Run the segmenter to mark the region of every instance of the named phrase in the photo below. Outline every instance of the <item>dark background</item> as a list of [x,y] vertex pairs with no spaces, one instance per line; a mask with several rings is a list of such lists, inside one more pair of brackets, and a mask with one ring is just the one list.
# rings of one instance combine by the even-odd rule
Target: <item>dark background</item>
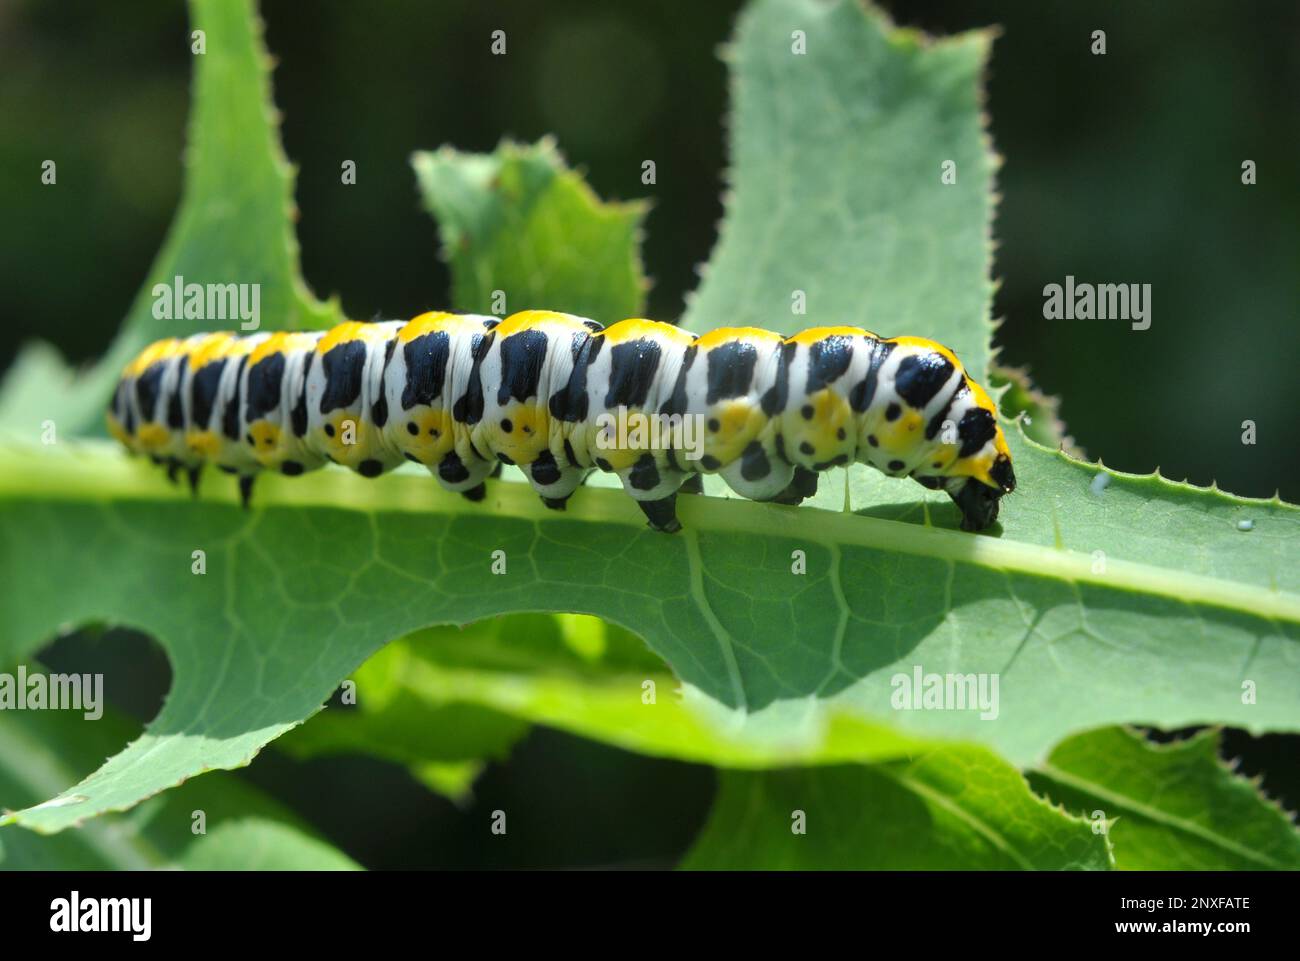
[[[1300,134],[1300,6],[1293,2],[995,3],[885,2],[900,23],[938,33],[1001,24],[987,84],[992,136],[1006,162],[999,175],[995,314],[1006,319],[997,339],[1007,363],[1030,366],[1040,387],[1063,398],[1062,412],[1077,442],[1111,466],[1218,484],[1235,493],[1300,500],[1296,362],[1300,357]],[[409,154],[443,144],[486,152],[505,136],[529,142],[549,132],[603,198],[652,198],[644,249],[652,317],[674,320],[715,240],[725,155],[726,74],[715,49],[729,38],[738,4],[723,2],[598,3],[593,0],[270,3],[263,4],[286,151],[300,169],[297,190],[304,271],[317,295],[338,293],[351,316],[405,316],[447,302],[448,273],[437,257],[436,225],[419,207]],[[102,354],[145,276],[178,200],[191,56],[183,5],[21,1],[0,5],[0,269],[1,369],[27,337],[51,340],[76,362]],[[377,762],[288,762],[268,751],[247,774],[306,806],[309,816],[366,865],[672,863],[708,810],[710,771],[630,755],[540,731],[479,786],[487,811],[500,793],[519,792],[554,829],[553,846],[511,853],[465,849],[459,818],[479,817],[430,800],[403,772]],[[1042,289],[1069,274],[1084,282],[1153,284],[1153,327],[1133,333],[1124,322],[1043,320]],[[1272,768],[1290,739],[1233,737],[1251,769]],[[347,814],[390,804],[389,840]],[[139,716],[150,717],[167,682],[164,663],[140,697]],[[632,811],[639,833],[629,834],[599,812]],[[39,186],[40,162],[58,161],[58,189]],[[488,55],[493,29],[508,32],[508,56]],[[343,188],[338,171],[345,158],[357,161],[358,183]],[[1242,160],[1257,161],[1259,184],[1240,184]],[[639,183],[644,159],[657,160],[658,185]],[[1107,31],[1107,55],[1088,52],[1094,29]],[[1258,424],[1258,445],[1241,445],[1241,422]],[[1274,771],[1268,784],[1295,797],[1296,786]],[[545,808],[543,783],[564,783]]]

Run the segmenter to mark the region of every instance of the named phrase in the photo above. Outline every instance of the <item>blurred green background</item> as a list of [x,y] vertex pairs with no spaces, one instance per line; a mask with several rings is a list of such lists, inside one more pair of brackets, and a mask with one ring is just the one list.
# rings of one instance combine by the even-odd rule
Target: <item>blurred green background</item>
[[[1300,132],[1300,5],[1290,2],[1031,3],[909,2],[884,2],[899,22],[937,33],[1000,24],[987,86],[992,138],[1002,156],[995,267],[1002,360],[1030,367],[1040,388],[1063,397],[1062,414],[1078,444],[1113,467],[1219,484],[1234,493],[1300,500],[1297,361],[1300,357]],[[603,198],[651,198],[644,248],[651,317],[674,320],[715,240],[725,164],[726,72],[715,51],[730,35],[738,3],[474,2],[268,2],[263,7],[287,154],[298,166],[299,235],[306,278],[318,295],[338,294],[353,317],[405,316],[446,303],[449,276],[436,255],[436,225],[419,207],[408,155],[440,144],[489,151],[503,136],[528,141],[550,133]],[[50,340],[77,362],[103,352],[147,272],[177,202],[191,60],[186,12],[182,3],[18,2],[0,3],[0,195],[4,201],[1,369],[28,337]],[[245,774],[299,806],[332,838],[367,866],[671,864],[702,822],[711,796],[711,771],[633,756],[549,732],[535,732],[506,764],[491,767],[469,812],[431,798],[401,770],[375,761],[290,762],[270,750]],[[1123,321],[1044,321],[1042,288],[1069,275],[1094,283],[1151,283],[1153,326],[1135,333]],[[50,655],[88,671],[87,659],[127,658],[141,684],[125,696],[140,719],[151,717],[167,684],[165,660],[147,641],[111,636],[112,643],[65,641]],[[550,841],[536,848],[468,842],[464,826],[510,797],[525,799]],[[1234,740],[1256,770],[1294,739]],[[353,815],[378,805],[392,815],[378,829]],[[490,33],[506,30],[508,56],[489,55]],[[46,158],[58,162],[57,188],[38,181]],[[1258,185],[1241,185],[1241,162],[1258,164]],[[357,185],[339,183],[343,160],[357,162]],[[1107,31],[1107,55],[1088,51],[1095,29]],[[646,158],[657,162],[658,184],[639,182]],[[1240,443],[1244,419],[1257,423],[1257,445]]]

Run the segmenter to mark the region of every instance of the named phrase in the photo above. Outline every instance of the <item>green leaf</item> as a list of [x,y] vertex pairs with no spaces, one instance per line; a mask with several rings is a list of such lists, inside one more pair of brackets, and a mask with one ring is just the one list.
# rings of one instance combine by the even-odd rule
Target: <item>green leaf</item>
[[[452,268],[452,300],[455,308],[492,314],[543,307],[609,322],[640,315],[647,285],[639,262],[638,237],[647,206],[644,202],[608,203],[600,201],[577,173],[567,169],[550,139],[526,147],[504,142],[493,154],[464,154],[446,146],[435,152],[418,152],[411,157],[425,205],[439,222],[443,255]],[[505,295],[500,305],[494,299],[495,290]]]
[[[942,341],[958,354],[973,377],[983,382],[992,327],[989,322],[993,159],[984,133],[978,81],[993,35],[983,30],[932,42],[911,31],[892,29],[878,13],[865,14],[858,0],[757,0],[741,17],[735,42],[726,51],[734,86],[731,189],[720,239],[683,324],[698,332],[725,325],[766,327],[788,334],[815,325],[859,325],[886,335],[918,334]],[[793,31],[806,35],[806,54],[792,53]],[[794,292],[805,293],[807,314],[792,311]],[[941,182],[946,162],[955,163],[956,183]]]
[[990,870],[1109,869],[1110,861],[1106,837],[1084,819],[1069,815],[1035,796],[1015,769],[983,750],[949,748],[928,753],[913,761],[751,773],[725,772],[711,818],[682,866],[689,869]]
[[[123,366],[148,343],[159,338],[234,327],[240,319],[155,318],[154,284],[172,285],[179,275],[186,284],[246,284],[258,286],[261,329],[321,328],[343,320],[336,302],[318,303],[299,276],[297,240],[293,231],[292,172],[280,149],[269,85],[269,60],[261,44],[260,29],[249,0],[191,0],[193,26],[206,34],[206,53],[195,55],[193,102],[185,160],[184,192],[169,233],[113,344],[102,361],[76,378],[50,345],[32,343],[19,355],[0,392],[0,420],[8,430],[27,437],[39,436],[44,420],[54,421],[61,436],[103,432],[103,407]],[[188,36],[175,41],[189,46]]]
[[[0,870],[135,870],[197,865],[194,859],[219,860],[226,870],[266,867],[326,869],[353,862],[319,838],[293,814],[232,774],[223,773],[188,781],[177,789],[143,803],[129,813],[91,819],[76,829],[45,837],[28,831],[0,830]],[[107,709],[98,720],[86,720],[80,713],[64,711],[6,711],[0,724],[0,810],[37,804],[76,782],[139,732],[139,726]],[[206,834],[195,835],[195,812],[203,812]],[[244,825],[257,826],[251,838]]]
[[1150,742],[1137,732],[1116,727],[1084,733],[1065,740],[1029,774],[1030,783],[1040,792],[1086,817],[1100,811],[1099,817],[1114,821],[1108,832],[1114,846],[1117,868],[1133,870],[1300,870],[1300,835],[1291,817],[1260,795],[1258,785],[1233,774],[1219,758],[1220,735],[1208,729],[1181,741],[1163,745]]
[[[1294,537],[1297,511],[1276,504],[1237,501],[1148,479],[1113,480],[1090,544],[1116,550],[1100,574],[1087,552],[887,520],[726,500],[693,499],[684,509],[685,535],[671,538],[645,530],[633,504],[616,490],[581,490],[569,516],[553,517],[522,484],[496,481],[481,506],[436,491],[425,476],[399,474],[372,485],[334,470],[296,479],[267,478],[258,512],[244,516],[229,495],[193,504],[142,464],[128,462],[102,445],[80,444],[39,451],[12,446],[0,456],[0,556],[10,592],[0,613],[13,632],[2,661],[15,664],[64,623],[94,620],[130,624],[160,639],[175,668],[173,694],[149,731],[77,791],[85,803],[21,813],[18,819],[48,827],[129,804],[203,769],[245,764],[260,746],[313,713],[336,686],[385,641],[432,623],[467,622],[511,610],[583,611],[640,628],[651,648],[709,701],[712,722],[747,743],[749,762],[898,755],[923,738],[983,740],[1016,761],[1031,762],[1072,730],[1128,719],[1170,726],[1222,720],[1253,729],[1294,729],[1298,679],[1293,664],[1297,614],[1293,567],[1270,568]],[[976,711],[895,711],[892,678],[918,665],[929,671],[990,672],[1002,677],[998,720],[985,722]],[[1182,547],[1123,560],[1128,533],[1163,505]],[[1036,486],[1087,486],[1083,468],[1058,457]],[[491,575],[491,552],[500,549],[511,561],[506,576]],[[861,727],[847,746],[832,733],[843,719]],[[1257,704],[1242,704],[1242,678],[1258,683]],[[808,574],[790,573],[794,549],[807,552]],[[207,575],[190,573],[195,549],[207,551]],[[1257,523],[1250,533],[1237,531],[1233,518],[1249,514]],[[1256,537],[1256,550],[1233,554],[1238,539]],[[1275,572],[1287,594],[1262,584]],[[86,475],[97,477],[94,497],[85,490]],[[1061,524],[1067,540],[1084,526]]]
[[196,840],[186,851],[180,865],[189,870],[218,871],[245,870],[300,871],[359,870],[359,865],[333,848],[273,821],[247,819],[225,822],[209,834]]
[[473,786],[487,764],[480,760],[440,762],[419,762],[411,766],[411,774],[431,791],[446,798],[461,807],[467,806],[473,799]]
[[[362,706],[380,697],[370,712],[341,710],[333,705],[306,725],[289,733],[278,744],[297,756],[358,750],[404,763],[491,754],[473,709],[489,712],[489,732],[506,717],[555,728],[642,753],[704,763],[739,766],[767,765],[784,756],[796,761],[804,753],[798,742],[786,747],[773,732],[739,730],[713,700],[680,683],[640,641],[594,617],[517,615],[494,618],[464,628],[434,627],[392,642],[376,653],[355,674]],[[843,719],[825,734],[818,757],[864,758],[864,745],[871,745],[873,755],[892,757],[929,747],[925,743]],[[566,646],[576,641],[588,650],[600,650],[599,655],[580,656]],[[426,746],[424,753],[405,748],[414,739]],[[556,620],[565,625],[563,641],[558,635]]]

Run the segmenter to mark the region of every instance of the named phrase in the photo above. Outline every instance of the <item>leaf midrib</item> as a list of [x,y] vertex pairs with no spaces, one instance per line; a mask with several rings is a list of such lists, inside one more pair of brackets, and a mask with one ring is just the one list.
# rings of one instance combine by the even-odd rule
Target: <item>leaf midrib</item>
[[1125,811],[1133,815],[1200,839],[1220,849],[1273,870],[1283,870],[1285,865],[1191,821],[1175,816],[1136,799],[1106,788],[1095,782],[1069,773],[1048,763],[1033,767],[1033,771],[1065,787],[1070,787],[1111,806],[1112,810]]
[[[1108,558],[1103,573],[1095,573],[1093,556],[1076,551],[861,515],[852,516],[811,506],[791,507],[727,498],[682,497],[677,504],[682,523],[693,530],[793,538],[829,549],[846,545],[913,555],[1077,584],[1086,584],[1240,612],[1274,621],[1300,622],[1300,595],[1139,562]],[[182,491],[167,488],[161,474],[123,455],[110,442],[80,441],[44,451],[30,443],[13,445],[0,461],[0,498],[33,497],[37,499],[111,503],[116,500],[188,499]],[[542,524],[554,519],[527,484],[508,481],[490,481],[488,499],[472,506],[455,495],[439,491],[430,497],[431,478],[388,476],[377,485],[356,480],[341,469],[328,469],[288,481],[271,475],[258,486],[257,503],[354,509],[373,513],[379,509],[464,516],[487,508],[496,514]],[[644,516],[620,490],[587,486],[574,495],[566,519],[644,527]],[[234,502],[233,485],[221,485],[215,497],[205,491],[208,502]]]

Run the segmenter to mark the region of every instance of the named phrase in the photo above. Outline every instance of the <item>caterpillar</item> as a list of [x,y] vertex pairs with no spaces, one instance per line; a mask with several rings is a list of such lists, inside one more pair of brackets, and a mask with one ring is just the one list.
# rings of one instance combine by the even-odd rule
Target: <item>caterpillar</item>
[[997,520],[1000,498],[1016,488],[1011,458],[992,400],[947,347],[919,337],[884,338],[855,327],[816,327],[788,337],[757,328],[719,328],[698,337],[667,323],[634,318],[609,325],[554,311],[529,310],[505,318],[431,311],[408,321],[344,322],[327,331],[262,333],[244,336],[221,332],[157,340],[126,366],[108,405],[107,428],[128,449],[166,467],[172,480],[184,469],[195,492],[205,463],[237,476],[246,508],[259,470],[297,475],[332,462],[374,478],[407,460],[423,465],[449,490],[480,501],[488,478],[506,464],[519,466],[548,507],[560,510],[592,469],[615,473],[655,530],[677,531],[676,494],[702,492],[701,473],[718,473],[737,495],[795,505],[816,492],[818,472],[857,461],[949,494],[961,513],[963,530],[981,531]]

